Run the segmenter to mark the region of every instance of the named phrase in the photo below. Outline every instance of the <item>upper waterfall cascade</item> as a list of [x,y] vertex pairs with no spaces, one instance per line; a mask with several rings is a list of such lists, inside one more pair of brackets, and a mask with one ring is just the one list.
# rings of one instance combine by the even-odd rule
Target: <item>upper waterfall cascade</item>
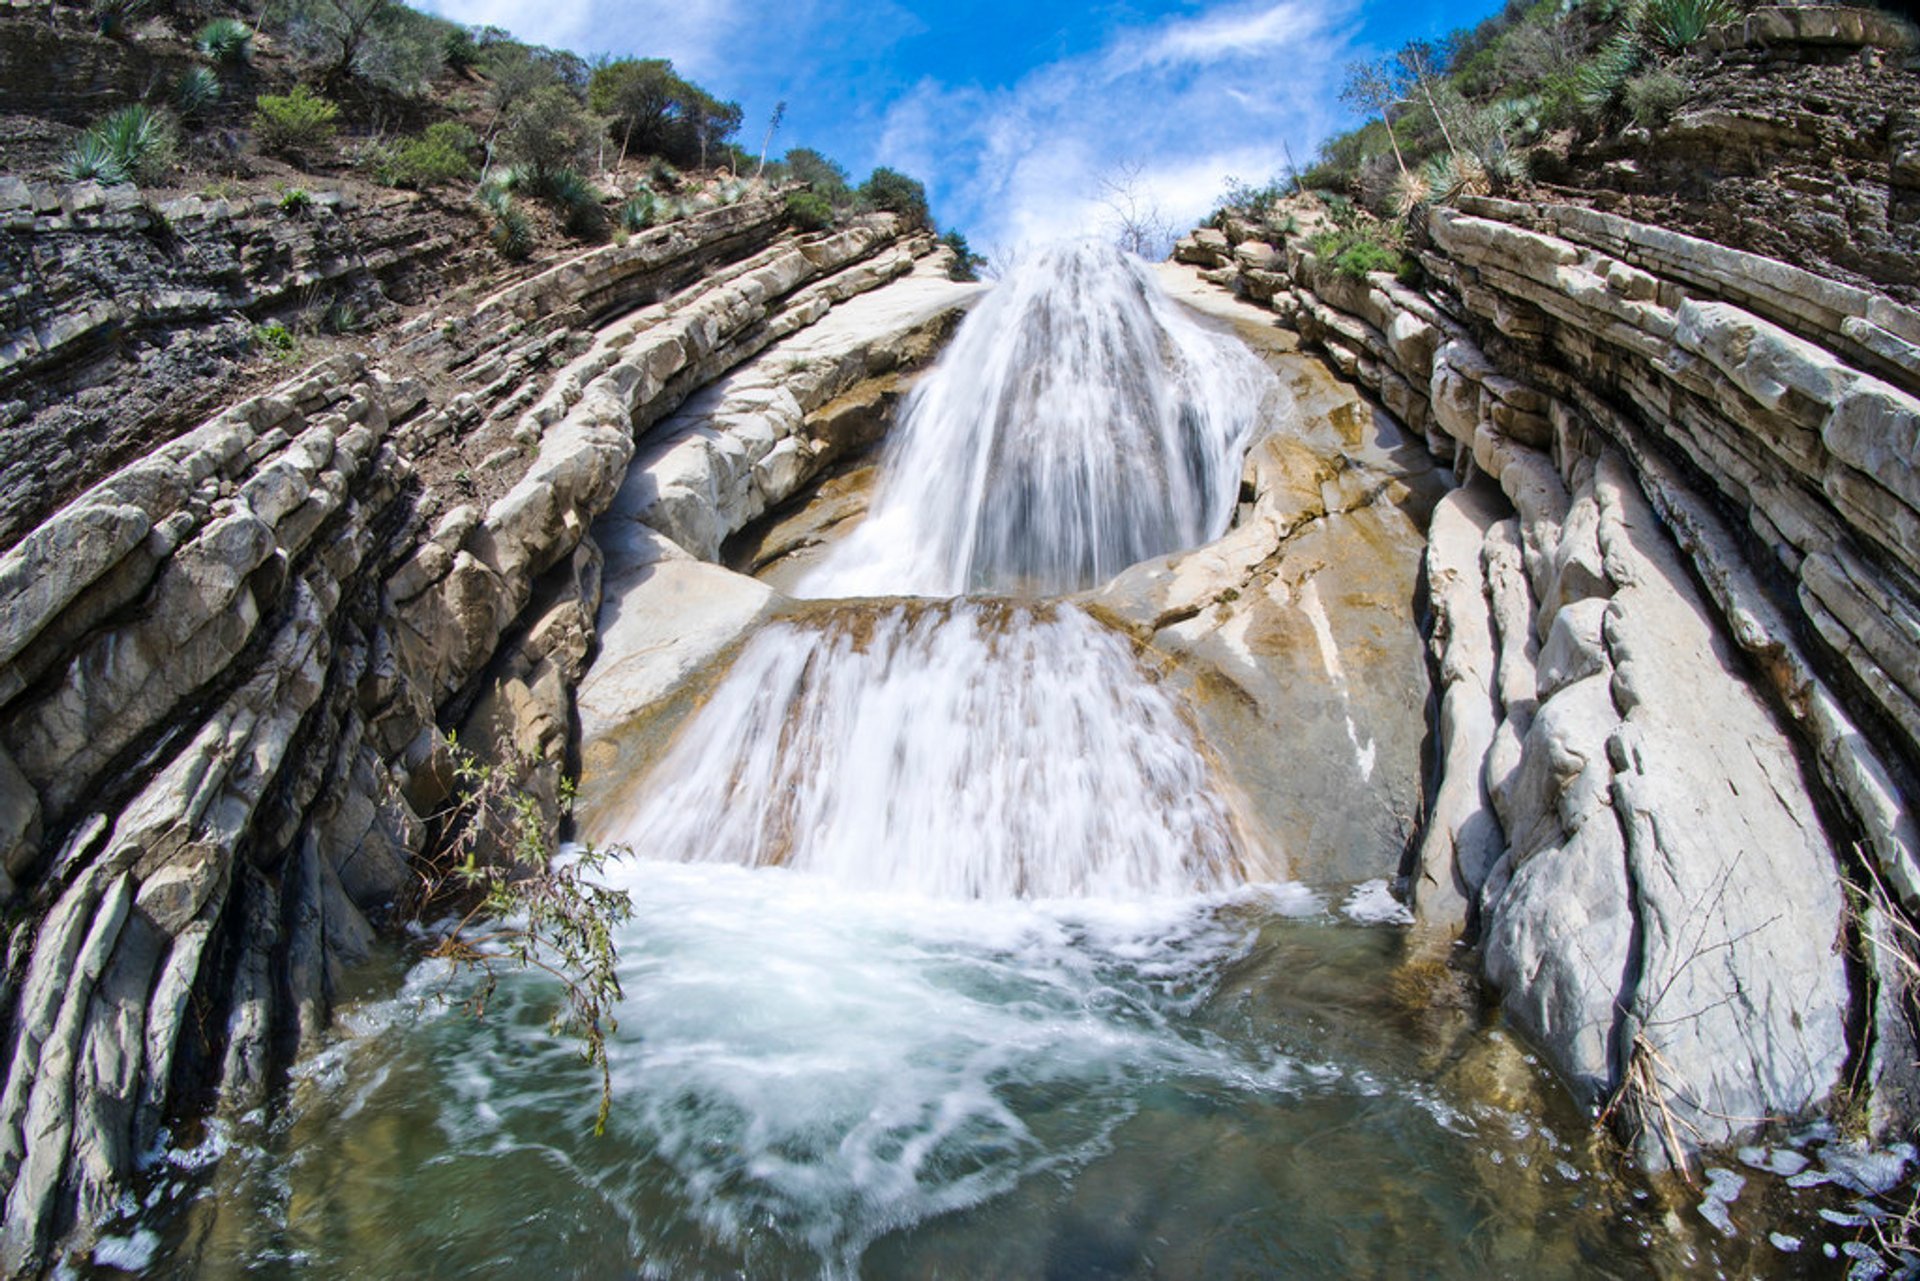
[[1205,328],[1162,293],[1144,263],[1103,244],[1063,244],[1035,254],[1011,271],[965,321],[954,341],[904,410],[870,517],[798,589],[806,597],[845,597],[890,594],[949,596],[978,592],[1045,595],[1091,587],[1138,561],[1202,544],[1226,531],[1238,494],[1241,464],[1274,377],[1248,349]]

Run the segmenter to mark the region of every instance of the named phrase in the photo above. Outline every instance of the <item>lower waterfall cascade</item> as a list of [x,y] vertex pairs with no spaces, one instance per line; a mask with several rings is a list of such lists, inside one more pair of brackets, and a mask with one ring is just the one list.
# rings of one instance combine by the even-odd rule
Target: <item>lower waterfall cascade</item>
[[614,1099],[605,1135],[594,1138],[595,1072],[551,1026],[559,993],[537,973],[503,979],[483,1020],[467,1017],[445,969],[392,957],[388,987],[345,1011],[342,1034],[298,1067],[287,1106],[164,1143],[149,1159],[152,1193],[96,1251],[96,1261],[165,1275],[486,1276],[536,1269],[571,1275],[1176,1277],[1255,1274],[1612,1275],[1622,1259],[1677,1271],[1702,1266],[1705,1237],[1663,1229],[1660,1207],[1620,1180],[1590,1125],[1522,1044],[1490,1022],[1464,977],[1440,963],[1403,966],[1406,913],[1387,886],[1402,851],[1381,849],[1377,879],[1303,884],[1274,836],[1248,823],[1198,719],[1143,644],[1101,615],[1089,595],[1131,566],[1217,541],[1233,526],[1248,447],[1290,427],[1262,358],[1163,294],[1145,265],[1105,247],[1075,243],[1028,257],[977,306],[900,412],[870,511],[714,671],[670,741],[599,826],[623,852],[603,872],[636,906],[618,936],[623,997],[608,1054]]

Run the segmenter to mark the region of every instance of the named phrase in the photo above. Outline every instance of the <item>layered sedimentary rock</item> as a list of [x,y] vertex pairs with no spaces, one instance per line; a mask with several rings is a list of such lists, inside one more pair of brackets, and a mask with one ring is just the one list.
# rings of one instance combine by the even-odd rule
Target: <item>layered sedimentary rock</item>
[[1909,912],[1920,907],[1920,841],[1911,819],[1920,755],[1916,449],[1920,424],[1920,315],[1867,288],[1587,207],[1468,198],[1425,217],[1419,289],[1381,273],[1356,280],[1315,258],[1310,208],[1289,224],[1238,219],[1182,243],[1177,255],[1207,279],[1265,304],[1421,436],[1458,485],[1434,510],[1426,555],[1441,769],[1409,873],[1409,893],[1425,928],[1472,941],[1514,1020],[1542,1044],[1582,1097],[1614,1107],[1641,1136],[1678,1151],[1825,1105],[1844,1087],[1872,1094],[1878,1124],[1902,1122],[1901,1064],[1876,1047],[1910,1043],[1895,966],[1846,905],[1847,885],[1871,898],[1877,881]]
[[324,1025],[342,967],[367,953],[374,925],[411,891],[414,857],[449,789],[448,731],[485,750],[502,741],[523,758],[527,784],[550,799],[575,742],[573,692],[598,638],[606,559],[588,531],[619,493],[637,449],[655,461],[685,435],[649,433],[704,386],[781,340],[838,321],[845,364],[821,375],[786,418],[769,412],[739,452],[747,499],[729,497],[725,521],[787,498],[833,458],[834,441],[810,433],[807,413],[880,367],[918,359],[966,291],[921,294],[909,321],[882,308],[862,334],[840,312],[918,270],[922,282],[945,266],[932,241],[879,214],[809,239],[784,235],[777,198],[755,197],[587,253],[491,297],[421,317],[374,356],[336,356],[182,434],[89,486],[23,535],[0,561],[0,897],[6,908],[6,1081],[0,1095],[0,1186],[5,1192],[2,1268],[16,1268],[112,1204],[135,1157],[182,1107],[248,1108]]

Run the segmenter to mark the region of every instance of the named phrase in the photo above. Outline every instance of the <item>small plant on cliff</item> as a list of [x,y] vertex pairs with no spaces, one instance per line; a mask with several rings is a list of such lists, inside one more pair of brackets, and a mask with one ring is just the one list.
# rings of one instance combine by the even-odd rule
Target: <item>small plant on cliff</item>
[[505,186],[491,181],[481,187],[477,199],[492,220],[488,239],[503,257],[516,261],[528,258],[534,247],[534,234],[531,222],[513,200]]
[[630,233],[645,230],[656,222],[660,209],[660,203],[652,191],[643,187],[635,191],[619,208],[616,215],[616,221],[622,230]]
[[204,119],[218,103],[221,91],[220,79],[210,68],[195,66],[184,72],[174,86],[171,96],[175,108],[184,120],[192,122]]
[[986,258],[972,250],[965,236],[957,230],[949,230],[940,238],[942,243],[953,255],[953,261],[948,270],[948,278],[957,282],[973,282],[978,280],[980,268],[986,264]]
[[785,209],[787,220],[796,229],[805,232],[823,231],[833,226],[836,212],[828,199],[812,191],[802,190],[790,193],[786,198]]
[[148,8],[148,0],[92,0],[89,9],[96,28],[103,35],[117,39],[127,37],[135,20]]
[[263,149],[289,156],[306,157],[330,145],[334,136],[339,109],[335,103],[299,85],[286,95],[261,95],[256,100],[252,126]]
[[[448,740],[456,785],[452,807],[438,819],[441,839],[427,860],[419,902],[424,908],[448,902],[464,906],[464,914],[433,948],[432,955],[478,975],[479,983],[466,1003],[476,1015],[483,1013],[503,971],[536,969],[560,982],[566,998],[551,1019],[551,1031],[579,1038],[585,1060],[600,1070],[602,1089],[594,1132],[604,1131],[612,1096],[606,1037],[618,1029],[614,1011],[622,996],[613,930],[632,913],[628,894],[600,885],[595,878],[608,862],[609,852],[580,847],[564,856],[554,848],[538,798],[522,783],[536,763],[503,744],[500,763],[485,763],[456,742]],[[571,788],[562,782],[561,806],[571,803]]]
[[1648,0],[1638,12],[1629,18],[1630,27],[1643,46],[1669,54],[1682,53],[1702,39],[1710,28],[1733,21],[1739,14],[1738,8],[1729,0]]
[[1315,236],[1309,243],[1310,250],[1324,263],[1343,276],[1360,281],[1376,271],[1405,275],[1412,265],[1401,251],[1397,238],[1400,234],[1396,227],[1378,221],[1349,205],[1346,209],[1334,210],[1335,227]]
[[875,169],[858,190],[859,201],[867,208],[890,212],[903,217],[912,227],[931,227],[931,221],[925,188],[919,181],[892,169],[883,167]]
[[1689,95],[1690,89],[1686,81],[1674,73],[1663,68],[1656,68],[1627,80],[1622,89],[1622,103],[1638,125],[1651,128],[1665,122]]
[[195,35],[194,44],[197,50],[217,64],[228,67],[239,67],[251,61],[253,49],[253,32],[247,24],[232,18],[216,18],[203,25]]
[[76,182],[92,181],[111,186],[131,181],[119,158],[102,138],[90,132],[81,135],[71,146],[61,167],[61,175],[68,180]]
[[69,151],[62,173],[72,180],[94,180],[110,184],[129,181],[152,182],[162,176],[178,157],[178,142],[172,121],[163,113],[141,104],[127,106],[89,127]]
[[561,211],[569,234],[584,238],[594,238],[605,234],[606,213],[592,184],[575,170],[557,169],[545,173],[538,181],[537,192]]
[[281,212],[291,217],[302,217],[313,208],[313,198],[306,189],[298,186],[289,186],[281,189],[278,205]]
[[257,349],[264,352],[277,361],[290,361],[296,357],[298,344],[296,337],[285,325],[277,321],[272,321],[254,327],[251,334],[252,345]]

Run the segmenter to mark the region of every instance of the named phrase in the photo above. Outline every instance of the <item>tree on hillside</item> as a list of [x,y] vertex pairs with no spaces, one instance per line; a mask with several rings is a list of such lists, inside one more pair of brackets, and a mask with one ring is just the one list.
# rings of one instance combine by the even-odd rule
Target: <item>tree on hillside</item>
[[722,102],[677,74],[668,59],[619,59],[595,68],[588,83],[588,103],[594,111],[608,118],[611,135],[620,141],[622,159],[631,151],[660,156],[679,164],[704,164],[711,149],[725,142],[740,126],[743,116],[738,104]]
[[1136,161],[1129,161],[1102,175],[1098,180],[1099,202],[1106,210],[1106,231],[1110,239],[1123,251],[1152,261],[1166,256],[1174,238],[1174,228],[1155,201],[1144,179],[1144,166]]
[[790,177],[794,180],[808,185],[814,193],[825,198],[834,208],[844,208],[854,203],[849,173],[841,166],[817,151],[807,148],[793,148],[785,154],[784,163]]
[[478,64],[488,80],[488,99],[497,120],[537,90],[561,83],[561,73],[550,59],[542,56],[544,51],[513,41],[503,41],[485,45]]
[[930,213],[924,186],[919,181],[890,168],[881,167],[875,169],[858,191],[861,202],[869,208],[898,214],[914,226],[931,227]]
[[578,164],[599,127],[599,122],[585,112],[568,87],[553,83],[530,94],[509,117],[500,139],[502,150],[510,161],[527,166],[536,185]]
[[1387,137],[1402,177],[1411,179],[1392,126],[1392,109],[1403,102],[1404,98],[1392,60],[1384,59],[1376,62],[1358,61],[1349,63],[1340,97],[1342,102],[1364,113],[1376,115],[1385,123]]
[[276,0],[268,12],[271,20],[286,30],[295,51],[316,68],[324,85],[337,92],[355,78],[399,92],[416,92],[437,74],[443,64],[446,32],[454,25],[413,10],[395,0]]
[[1435,122],[1438,126],[1449,152],[1457,154],[1458,149],[1436,96],[1446,89],[1447,60],[1443,51],[1430,42],[1416,39],[1407,43],[1396,56],[1395,64],[1400,74],[1401,85],[1418,91],[1426,103]]

